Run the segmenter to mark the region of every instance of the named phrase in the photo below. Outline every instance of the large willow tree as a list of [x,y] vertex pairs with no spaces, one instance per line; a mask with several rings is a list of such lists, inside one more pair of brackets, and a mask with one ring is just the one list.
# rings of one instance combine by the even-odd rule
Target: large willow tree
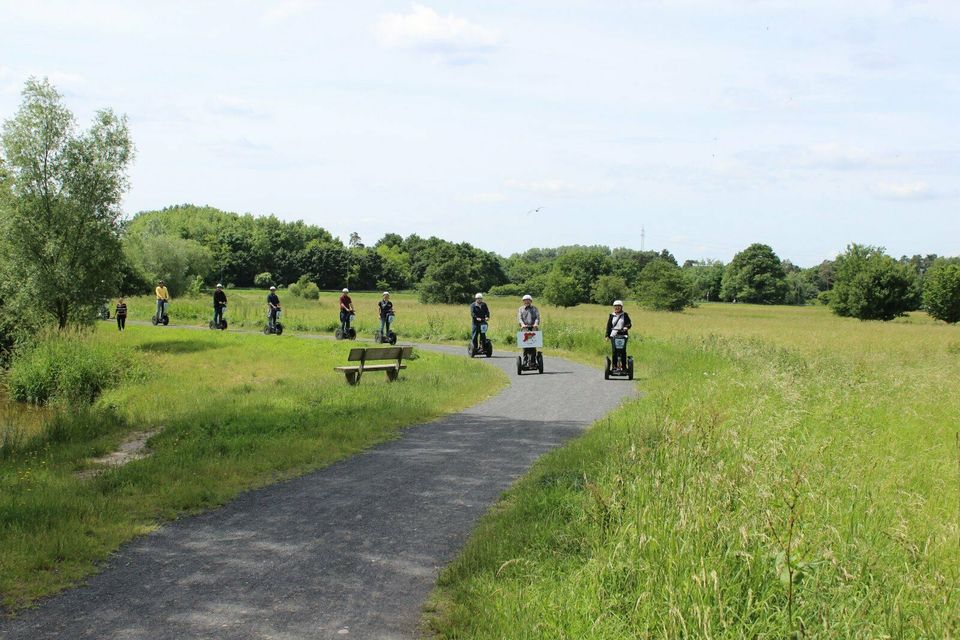
[[62,95],[46,80],[31,79],[26,82],[19,111],[3,125],[1,142],[6,184],[0,206],[0,231],[7,246],[3,256],[9,268],[0,270],[0,278],[16,277],[17,283],[5,282],[6,288],[28,293],[32,311],[40,311],[55,320],[59,328],[92,319],[99,303],[116,292],[121,254],[120,233],[121,199],[128,187],[127,170],[135,154],[125,116],[118,116],[108,109],[98,111],[89,129],[78,132],[74,116],[63,103]]

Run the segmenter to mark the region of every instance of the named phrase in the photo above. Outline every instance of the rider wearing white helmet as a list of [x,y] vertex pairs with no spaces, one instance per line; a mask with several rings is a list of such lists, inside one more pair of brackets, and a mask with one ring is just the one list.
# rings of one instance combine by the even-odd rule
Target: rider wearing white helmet
[[354,310],[348,288],[342,288],[342,294],[339,299],[339,315],[341,323],[341,329],[345,335],[349,331],[350,315],[354,313]]
[[478,340],[481,326],[489,321],[490,315],[489,308],[483,300],[483,294],[479,292],[475,294],[475,300],[470,306],[470,311],[472,323],[472,334],[471,339],[475,351],[479,349]]
[[[522,305],[518,310],[517,318],[521,330],[539,330],[540,314],[538,309],[532,303],[532,296],[527,294],[522,297]],[[524,364],[529,366],[531,357],[535,357],[536,352],[536,348],[524,348],[523,355]]]
[[378,310],[380,321],[380,332],[382,336],[388,335],[390,330],[389,323],[389,318],[393,313],[393,304],[390,298],[390,293],[386,291],[382,293],[382,300],[378,302]]
[[605,330],[605,338],[611,341],[611,345],[613,349],[613,367],[618,369],[626,366],[626,362],[620,362],[620,357],[612,338],[619,336],[626,336],[632,325],[629,315],[623,309],[623,301],[618,299],[613,302],[613,311],[609,314]]

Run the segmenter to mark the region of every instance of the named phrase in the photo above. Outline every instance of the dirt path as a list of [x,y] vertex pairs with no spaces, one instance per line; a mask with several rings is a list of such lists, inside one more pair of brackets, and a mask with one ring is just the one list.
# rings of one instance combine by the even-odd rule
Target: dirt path
[[[546,451],[562,444],[636,392],[633,383],[604,381],[600,371],[547,356],[545,374],[516,377],[514,355],[502,354],[486,361],[507,371],[513,383],[496,396],[463,412],[405,430],[402,437],[303,477],[247,493],[220,509],[172,523],[121,548],[86,585],[53,597],[12,620],[0,621],[0,637],[7,639],[104,639],[271,638],[284,640],[306,638],[416,638],[422,607],[442,566],[461,548],[477,520],[507,487]],[[463,353],[463,348],[425,347]]]

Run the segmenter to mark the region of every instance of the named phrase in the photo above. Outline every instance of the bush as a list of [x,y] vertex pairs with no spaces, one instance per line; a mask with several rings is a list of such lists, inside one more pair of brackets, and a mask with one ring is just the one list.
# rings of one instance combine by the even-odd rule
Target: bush
[[557,306],[568,307],[576,306],[581,300],[581,292],[577,282],[573,277],[565,275],[558,270],[554,269],[548,274],[546,285],[544,289],[543,295],[546,301]]
[[924,306],[929,314],[936,319],[952,324],[960,321],[960,263],[950,263],[937,261],[927,275],[923,290],[923,300]]
[[292,295],[306,299],[313,300],[318,300],[320,296],[320,290],[316,283],[310,281],[308,276],[304,275],[299,278],[297,282],[290,285],[289,290]]
[[55,337],[46,340],[16,353],[9,371],[8,384],[10,397],[14,400],[36,404],[45,404],[55,399],[73,402],[91,402],[105,389],[117,383],[136,364],[128,352],[103,345],[93,345],[76,338]]
[[681,269],[674,264],[662,258],[657,258],[648,263],[641,272],[639,280],[640,285],[638,299],[643,306],[657,310],[680,311],[692,304],[692,294],[688,282]]
[[197,274],[189,283],[185,292],[188,297],[197,298],[201,296],[204,283],[203,277]]
[[889,320],[902,315],[915,307],[915,277],[908,265],[899,263],[891,257],[885,254],[882,248],[853,244],[835,260],[835,281],[829,297],[829,304],[836,315],[867,320]]
[[269,287],[273,282],[273,275],[269,272],[263,272],[258,274],[254,278],[254,284],[256,287],[263,288]]
[[498,285],[491,287],[488,293],[492,295],[500,296],[517,297],[524,295],[526,292],[523,285],[515,283],[507,283],[509,284]]
[[610,305],[616,299],[624,299],[630,297],[630,291],[625,279],[619,276],[611,275],[604,275],[599,277],[592,290],[591,296],[594,303],[605,305]]

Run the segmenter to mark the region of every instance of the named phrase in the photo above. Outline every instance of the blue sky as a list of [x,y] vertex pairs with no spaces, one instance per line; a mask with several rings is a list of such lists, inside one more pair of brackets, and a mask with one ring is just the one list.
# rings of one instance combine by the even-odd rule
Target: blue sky
[[830,258],[851,242],[884,246],[893,255],[924,253],[960,255],[960,36],[960,2],[774,0],[590,2],[324,2],[285,0],[274,2],[0,2],[0,119],[9,118],[18,108],[23,81],[30,75],[50,77],[84,127],[97,107],[128,114],[138,153],[125,206],[130,213],[185,202],[317,223],[344,239],[354,230],[368,243],[387,233],[434,235],[506,254],[525,248],[580,243],[640,248],[643,227],[645,248],[667,248],[680,259],[728,259],[752,242],[763,242],[802,267]]

